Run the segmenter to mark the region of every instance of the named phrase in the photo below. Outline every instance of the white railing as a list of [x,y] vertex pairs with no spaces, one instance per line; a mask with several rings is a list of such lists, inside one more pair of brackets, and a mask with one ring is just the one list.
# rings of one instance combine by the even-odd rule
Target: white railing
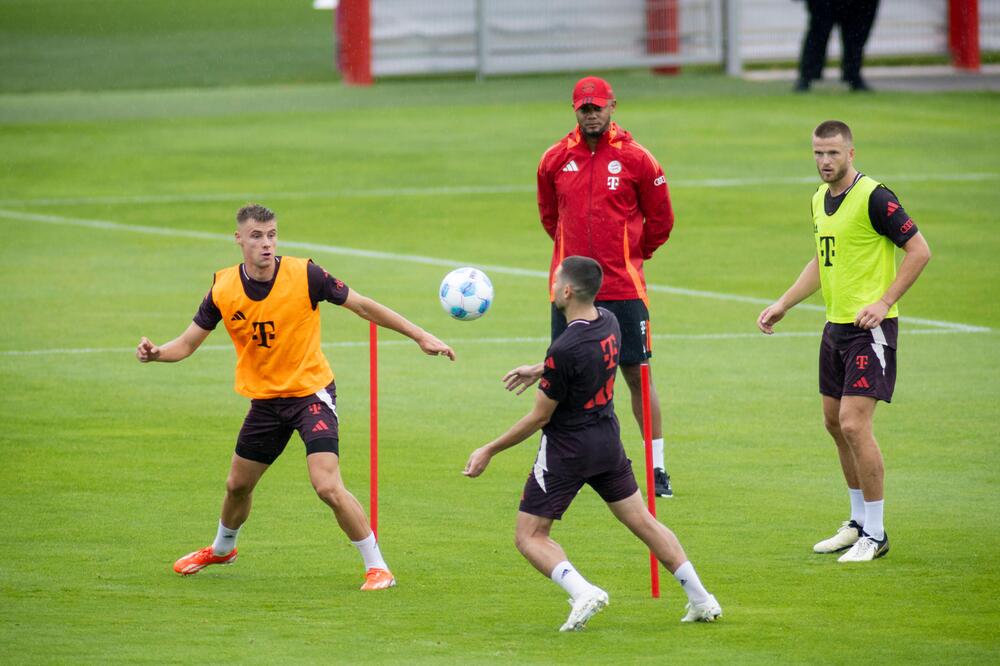
[[[721,62],[724,56],[722,23],[725,5],[736,0],[676,0],[679,8],[676,35],[650,35],[646,30],[648,4],[646,0],[502,0],[437,0],[433,3],[398,0],[372,0],[372,65],[375,76],[456,72],[475,72],[481,75],[523,72],[676,65]],[[675,37],[677,44],[676,53],[651,53],[647,45],[651,37]]]
[[[377,76],[461,72],[473,72],[481,76],[522,72],[583,70],[713,63],[723,64],[729,74],[739,74],[744,62],[797,59],[807,20],[805,3],[798,0],[676,0],[677,14],[674,33],[651,35],[647,29],[647,13],[657,5],[646,0],[503,0],[371,0],[372,73]],[[866,55],[948,54],[948,0],[882,0],[871,38],[866,49]],[[983,51],[1000,50],[1000,0],[979,0],[980,40]],[[841,51],[836,28],[829,44],[829,56],[836,59]],[[672,44],[673,53],[654,53],[666,41]],[[651,50],[650,42],[661,45]]]

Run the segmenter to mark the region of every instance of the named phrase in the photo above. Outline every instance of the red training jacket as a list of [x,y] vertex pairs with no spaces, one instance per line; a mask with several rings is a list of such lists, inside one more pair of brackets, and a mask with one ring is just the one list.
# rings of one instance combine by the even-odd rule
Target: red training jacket
[[632,139],[631,134],[612,122],[592,154],[578,127],[542,154],[537,175],[537,194],[541,223],[555,243],[550,269],[550,278],[564,257],[576,255],[591,257],[600,263],[604,272],[604,281],[596,299],[603,300],[641,299],[648,304],[642,262],[668,239],[674,220],[667,183],[662,169],[651,153]]

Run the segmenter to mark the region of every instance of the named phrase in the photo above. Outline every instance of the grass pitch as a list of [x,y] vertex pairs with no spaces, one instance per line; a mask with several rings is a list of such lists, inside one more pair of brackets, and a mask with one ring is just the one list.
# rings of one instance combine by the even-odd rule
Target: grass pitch
[[[549,325],[544,276],[551,246],[538,224],[532,189],[540,152],[571,128],[570,75],[489,82],[390,82],[365,91],[331,85],[0,95],[0,223],[5,232],[0,297],[5,334],[0,340],[0,499],[5,537],[0,543],[0,656],[2,662],[415,662],[622,663],[673,660],[713,663],[849,663],[861,656],[888,663],[985,663],[1000,658],[997,383],[1000,364],[996,214],[1000,206],[996,95],[791,96],[783,89],[694,76],[666,79],[624,73],[612,78],[621,101],[616,119],[662,160],[671,185],[678,220],[674,236],[647,266],[655,334],[654,370],[664,403],[668,462],[678,497],[657,504],[726,613],[717,625],[681,626],[683,595],[664,571],[662,600],[649,599],[646,552],[586,490],[553,533],[585,576],[609,590],[612,604],[581,634],[557,634],[568,608],[561,591],[523,562],[511,544],[517,500],[536,448],[531,441],[498,457],[480,480],[459,475],[468,453],[522,415],[530,400],[506,395],[498,378],[511,366],[541,357]],[[250,198],[276,209],[285,253],[309,256],[361,292],[379,299],[454,344],[459,362],[423,357],[412,343],[384,332],[381,353],[381,541],[400,586],[384,594],[360,594],[360,560],[309,487],[298,438],[262,480],[235,565],[180,579],[169,570],[173,559],[212,540],[226,471],[246,401],[231,391],[233,355],[222,331],[183,364],[140,366],[130,352],[141,334],[163,342],[187,326],[216,269],[240,260],[228,237],[236,208]],[[875,426],[887,463],[887,523],[894,550],[871,566],[846,567],[810,549],[842,521],[848,508],[834,449],[822,427],[815,377],[820,311],[795,309],[773,339],[755,333],[754,316],[796,276],[812,248],[808,199],[815,186],[808,132],[828,117],[844,118],[856,132],[859,168],[892,187],[931,243],[935,258],[902,305],[899,382],[893,406],[879,406]],[[343,467],[348,487],[367,502],[367,325],[329,304],[324,307],[324,348],[337,374]],[[486,265],[498,293],[492,312],[475,323],[453,322],[439,309],[434,292],[447,267]],[[619,412],[629,454],[641,460],[638,432],[619,389]]]

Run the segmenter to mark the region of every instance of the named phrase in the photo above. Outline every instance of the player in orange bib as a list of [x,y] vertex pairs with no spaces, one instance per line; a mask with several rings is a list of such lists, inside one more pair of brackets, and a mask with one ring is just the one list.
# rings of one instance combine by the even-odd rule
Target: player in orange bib
[[241,527],[249,516],[254,488],[263,474],[282,452],[295,429],[305,443],[310,480],[319,497],[332,508],[339,525],[363,557],[366,573],[362,590],[377,590],[395,586],[395,580],[384,559],[362,506],[345,487],[339,470],[339,444],[334,375],[320,348],[320,300],[344,306],[362,318],[412,338],[427,355],[456,357],[449,346],[392,310],[350,289],[310,260],[276,255],[277,223],[273,211],[253,203],[238,210],[235,240],[243,252],[244,263],[215,272],[213,285],[188,328],[179,337],[159,347],[143,336],[135,352],[139,362],[178,362],[193,354],[221,320],[233,341],[237,355],[235,391],[251,399],[251,406],[240,431],[230,469],[215,542],[176,561],[173,570],[182,575],[194,574],[210,564],[230,564],[237,558],[236,540]]

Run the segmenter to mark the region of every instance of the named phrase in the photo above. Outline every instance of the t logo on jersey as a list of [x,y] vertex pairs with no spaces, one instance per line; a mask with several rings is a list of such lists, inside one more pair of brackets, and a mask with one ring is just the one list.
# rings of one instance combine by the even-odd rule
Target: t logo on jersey
[[823,265],[827,267],[832,266],[832,257],[835,256],[835,236],[820,236],[820,244],[821,242],[820,256],[825,260]]
[[858,369],[864,370],[869,363],[869,356],[865,355],[857,355],[855,361],[856,365]]
[[603,359],[606,364],[606,369],[612,369],[617,366],[619,354],[618,346],[616,336],[612,334],[608,337],[600,341],[600,345],[604,354]]
[[608,189],[613,191],[617,189],[619,185],[620,181],[620,177],[612,176],[608,176],[607,181]]
[[276,329],[273,321],[265,321],[261,322],[252,322],[253,327],[256,332],[253,334],[252,339],[258,341],[258,346],[268,348],[270,348],[269,341],[275,339],[275,335],[272,331]]

